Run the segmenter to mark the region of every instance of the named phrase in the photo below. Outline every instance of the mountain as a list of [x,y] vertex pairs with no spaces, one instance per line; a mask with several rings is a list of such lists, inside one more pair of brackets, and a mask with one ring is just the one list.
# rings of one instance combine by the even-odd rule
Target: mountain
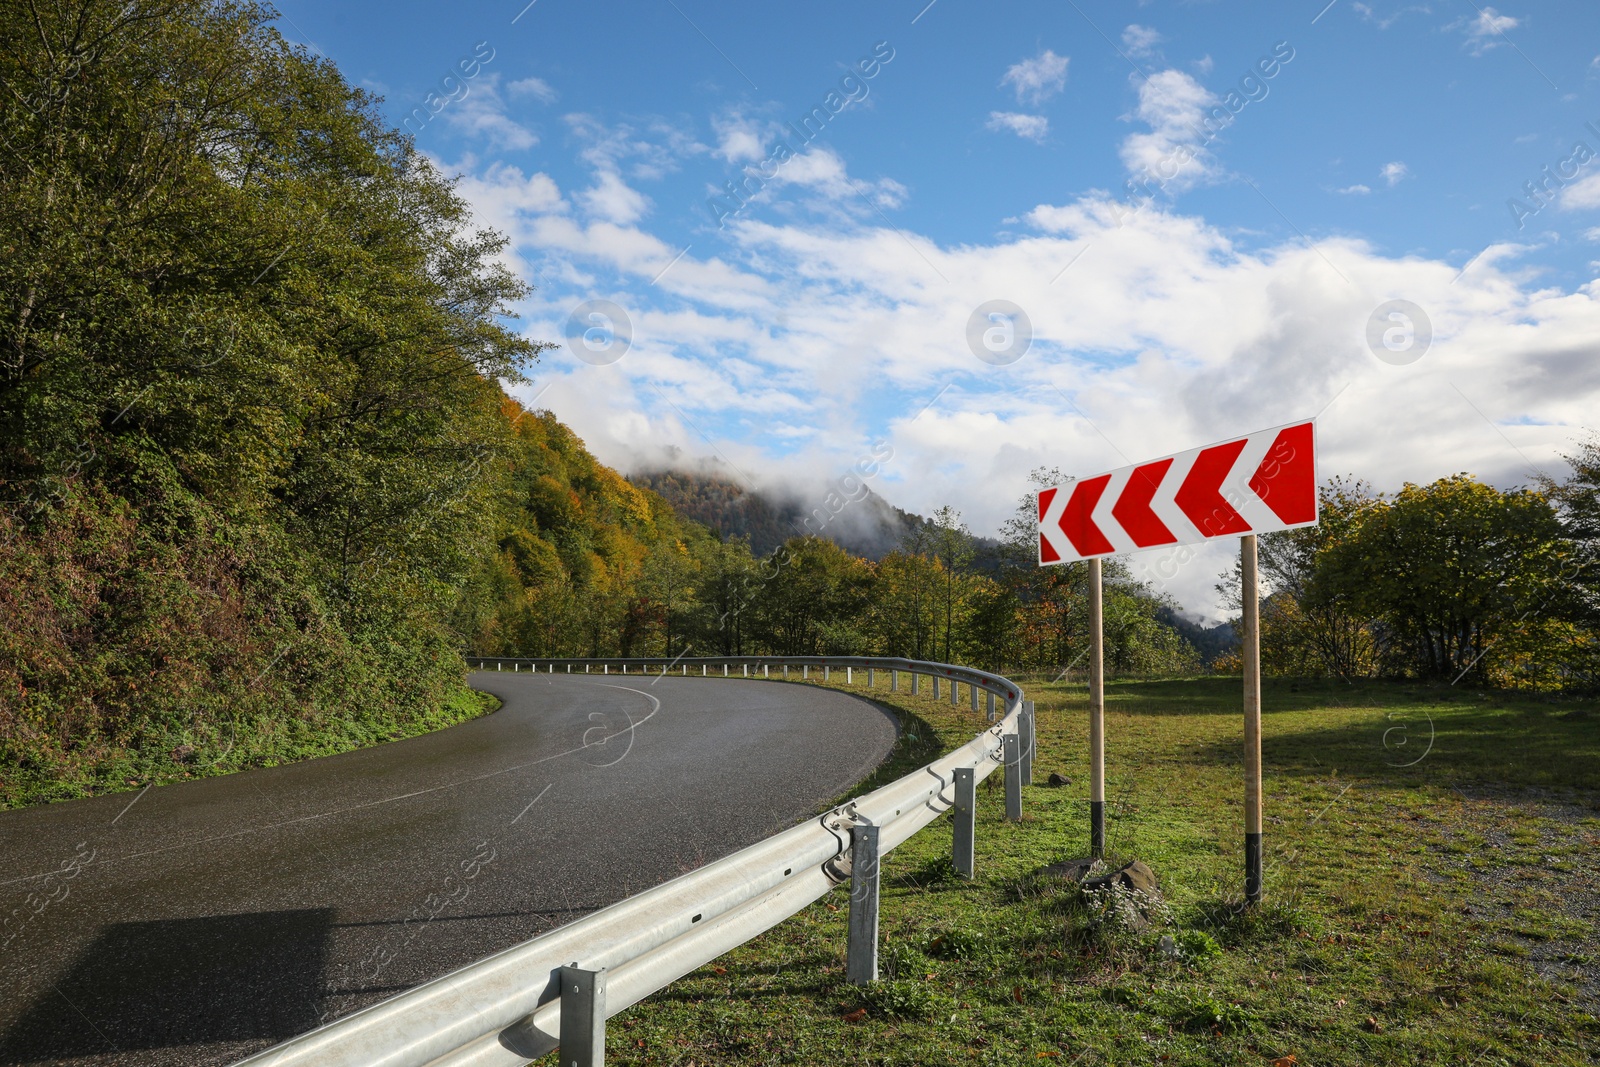
[[1157,611],[1157,619],[1174,629],[1196,649],[1205,663],[1210,664],[1220,655],[1239,646],[1239,638],[1232,622],[1223,622],[1208,627],[1187,619],[1171,607],[1164,606]]
[[853,497],[837,486],[822,486],[810,495],[797,490],[751,488],[713,468],[697,472],[664,469],[630,474],[629,481],[664,498],[678,514],[705,525],[725,538],[749,537],[752,554],[766,556],[791,537],[815,533],[853,554],[876,561],[893,550],[908,532],[928,522],[925,518],[899,509],[859,483]]

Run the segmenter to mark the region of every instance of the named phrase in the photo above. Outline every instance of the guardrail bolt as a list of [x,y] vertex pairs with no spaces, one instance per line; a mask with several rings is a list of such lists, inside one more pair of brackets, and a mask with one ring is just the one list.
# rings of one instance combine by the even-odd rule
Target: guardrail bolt
[[606,970],[585,970],[574,963],[559,969],[561,982],[559,1039],[561,1067],[602,1067],[604,1060],[606,1009]]
[[1020,821],[1022,816],[1021,793],[1021,769],[1019,735],[1014,732],[1003,735],[1003,756],[1005,780],[1006,806],[1006,820],[1015,822]]
[[952,864],[961,876],[970,879],[974,876],[975,819],[976,815],[976,782],[974,768],[956,768],[954,772],[955,794]]
[[861,985],[876,981],[878,976],[877,946],[879,919],[879,827],[871,825],[857,825],[852,828],[851,873],[851,895],[848,920],[847,980],[850,984]]

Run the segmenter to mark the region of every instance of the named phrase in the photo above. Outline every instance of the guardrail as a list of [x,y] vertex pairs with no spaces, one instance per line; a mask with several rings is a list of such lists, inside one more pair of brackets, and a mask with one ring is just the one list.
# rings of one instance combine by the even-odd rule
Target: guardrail
[[785,920],[848,880],[851,884],[847,981],[859,984],[877,979],[878,860],[947,811],[954,810],[953,863],[963,876],[972,877],[977,784],[998,768],[1005,768],[1007,819],[1021,819],[1021,786],[1030,780],[1034,738],[1032,707],[1016,684],[996,674],[948,664],[868,657],[736,657],[683,659],[468,659],[481,669],[558,673],[671,673],[770,678],[844,671],[847,682],[864,669],[869,690],[885,672],[894,691],[905,673],[915,694],[927,678],[937,699],[945,683],[953,705],[965,685],[975,711],[984,692],[992,725],[958,750],[898,780],[717,861],[243,1060],[242,1067],[520,1067],[560,1046],[562,1067],[598,1067],[603,1058],[606,1019]]

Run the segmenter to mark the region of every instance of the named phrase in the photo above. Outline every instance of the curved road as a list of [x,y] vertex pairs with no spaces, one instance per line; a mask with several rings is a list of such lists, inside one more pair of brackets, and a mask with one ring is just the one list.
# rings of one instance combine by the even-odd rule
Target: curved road
[[894,745],[894,721],[873,704],[837,691],[764,681],[478,673],[471,682],[506,701],[497,713],[432,734],[318,760],[152,789],[0,814],[0,1064],[223,1064],[521,941],[793,825],[870,773]]

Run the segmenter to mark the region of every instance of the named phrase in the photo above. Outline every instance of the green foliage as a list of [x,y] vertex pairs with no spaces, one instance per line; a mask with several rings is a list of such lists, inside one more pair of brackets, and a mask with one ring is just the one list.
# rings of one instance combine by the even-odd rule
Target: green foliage
[[[1582,456],[1574,458],[1575,475],[1566,485],[1546,484],[1546,493],[1517,490],[1503,492],[1462,474],[1422,486],[1408,484],[1392,497],[1374,494],[1362,483],[1335,480],[1323,488],[1319,526],[1264,535],[1260,542],[1261,570],[1269,592],[1261,611],[1263,670],[1275,674],[1352,679],[1380,674],[1546,689],[1590,684],[1596,641],[1585,603],[1585,529],[1591,503]],[[1217,588],[1237,598],[1237,570]]]
[[[81,0],[63,5],[0,7],[0,555],[7,623],[0,651],[0,794],[10,804],[45,782],[91,792],[162,773],[187,774],[283,758],[310,735],[346,740],[434,721],[462,684],[457,640],[443,619],[494,533],[486,506],[507,436],[496,380],[515,380],[537,349],[497,321],[527,289],[493,261],[504,240],[467,229],[467,206],[407,140],[378,122],[371,99],[273,31],[264,5],[181,0],[137,5]],[[166,752],[228,749],[205,765]]]

